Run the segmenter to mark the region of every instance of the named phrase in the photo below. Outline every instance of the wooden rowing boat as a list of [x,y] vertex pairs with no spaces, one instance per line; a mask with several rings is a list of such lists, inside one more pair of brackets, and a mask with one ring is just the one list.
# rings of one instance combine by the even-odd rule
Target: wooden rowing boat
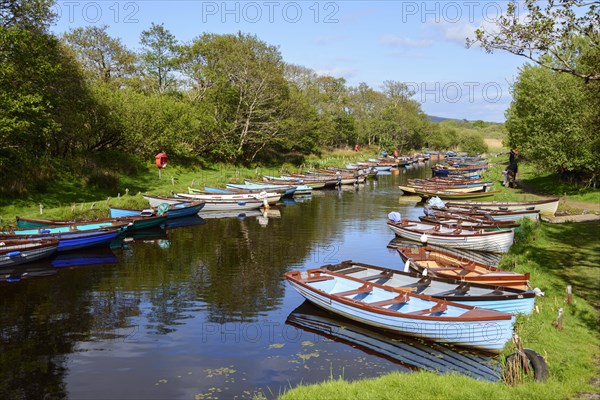
[[[185,217],[197,214],[201,210],[205,207],[205,203],[200,201],[195,201],[195,202],[172,204],[165,204],[167,219],[172,219]],[[129,209],[110,207],[110,214],[112,218],[117,218],[150,215],[160,215],[160,209],[161,205],[148,209]]]
[[456,215],[463,215],[471,217],[489,219],[498,221],[515,220],[519,220],[523,218],[529,218],[535,221],[539,220],[540,210],[509,210],[505,211],[495,210],[490,210],[478,208],[448,207],[437,207],[429,205],[423,208],[426,215],[435,214],[440,212],[445,213],[450,213]]
[[465,228],[479,230],[479,229],[490,230],[512,229],[520,227],[520,223],[513,220],[504,220],[500,221],[489,218],[466,215],[467,214],[459,214],[440,212],[436,212],[423,216],[418,217],[421,221],[430,223],[437,224],[451,228]]
[[4,239],[0,241],[0,267],[11,267],[31,262],[48,257],[57,250],[59,239],[28,240],[26,239]]
[[322,266],[321,269],[352,277],[366,282],[371,282],[433,297],[442,300],[456,302],[467,305],[491,309],[512,314],[522,313],[529,314],[533,312],[535,293],[531,290],[526,290],[478,284],[474,282],[465,282],[464,280],[443,278],[432,275],[424,276],[414,272],[403,272],[388,268],[350,261],[345,261],[339,264]]
[[473,250],[501,253],[507,252],[512,244],[514,239],[514,233],[512,230],[490,231],[461,228],[454,229],[431,223],[407,220],[403,220],[399,221],[389,220],[387,224],[390,229],[398,236],[411,240],[423,243],[429,243],[446,247],[455,247]]
[[56,249],[57,252],[62,252],[97,246],[107,246],[124,231],[126,226],[124,223],[122,227],[115,227],[81,231],[82,230],[70,230],[63,232],[51,233],[45,228],[40,229],[38,234],[17,235],[13,234],[0,234],[0,242],[5,240],[16,239],[38,240],[53,239],[58,239],[58,245]]
[[162,225],[166,222],[168,215],[166,214],[159,216],[136,216],[117,218],[102,218],[91,220],[57,220],[39,219],[20,217],[16,217],[18,228],[37,228],[58,225],[63,226],[67,225],[103,223],[109,223],[113,221],[129,223],[128,230],[137,230],[146,229]]
[[496,267],[453,255],[442,250],[438,250],[428,246],[418,247],[398,246],[397,250],[403,260],[408,263],[410,268],[424,274],[482,284],[491,285],[496,285],[525,290],[528,288],[529,274],[522,274],[510,271],[505,271]]
[[559,198],[548,199],[533,201],[511,202],[478,202],[474,201],[458,202],[446,202],[446,207],[477,208],[491,210],[505,211],[522,210],[539,210],[541,215],[545,215],[554,216],[559,204]]
[[288,281],[301,295],[314,304],[327,310],[362,323],[411,336],[462,346],[466,346],[492,352],[500,352],[512,336],[515,317],[511,314],[449,302],[370,282],[366,284],[360,280],[330,271],[317,270],[304,272],[296,271],[285,272],[285,276]]
[[420,189],[415,191],[415,193],[425,199],[434,197],[438,197],[442,199],[454,199],[452,200],[474,199],[493,196],[496,194],[501,193],[501,190],[490,191],[486,192],[461,193],[457,192],[443,190],[425,189]]

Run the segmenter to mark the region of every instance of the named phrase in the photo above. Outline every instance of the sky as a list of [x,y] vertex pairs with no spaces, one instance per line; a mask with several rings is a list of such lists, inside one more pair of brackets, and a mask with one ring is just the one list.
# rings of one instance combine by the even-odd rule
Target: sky
[[344,78],[351,87],[363,82],[380,91],[384,80],[402,81],[415,91],[414,99],[419,101],[426,114],[449,118],[503,122],[505,111],[511,101],[510,88],[524,62],[523,58],[504,52],[489,54],[477,47],[467,49],[464,42],[479,26],[492,27],[495,19],[506,7],[506,1],[238,1],[165,0],[123,1],[104,0],[88,1],[58,1],[53,8],[59,18],[52,29],[57,35],[79,26],[108,25],[111,36],[118,37],[129,49],[140,50],[139,35],[153,23],[162,24],[181,42],[188,42],[205,32],[222,34],[242,32],[252,34],[271,45],[277,46],[286,62],[311,68],[318,73]]

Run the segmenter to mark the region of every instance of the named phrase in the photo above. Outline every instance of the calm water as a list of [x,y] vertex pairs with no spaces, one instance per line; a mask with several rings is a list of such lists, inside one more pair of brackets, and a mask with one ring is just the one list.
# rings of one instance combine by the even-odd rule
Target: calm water
[[[311,383],[341,376],[347,379],[374,377],[392,371],[409,371],[420,368],[457,371],[484,379],[494,379],[496,371],[489,358],[388,335],[327,314],[304,302],[302,297],[285,283],[284,271],[311,268],[348,259],[400,268],[402,264],[395,252],[385,247],[394,236],[385,225],[386,214],[395,209],[408,217],[417,217],[423,211],[413,202],[402,202],[396,185],[413,176],[425,177],[427,168],[418,168],[385,176],[354,189],[315,193],[310,200],[291,202],[272,210],[266,216],[249,213],[246,218],[206,219],[199,224],[169,229],[166,236],[157,231],[118,249],[85,253],[101,264],[57,269],[47,263],[31,266],[31,275],[49,275],[16,283],[0,282],[0,398],[145,399],[250,398],[259,393],[271,398],[300,383]],[[54,262],[56,267],[77,264],[77,254]]]

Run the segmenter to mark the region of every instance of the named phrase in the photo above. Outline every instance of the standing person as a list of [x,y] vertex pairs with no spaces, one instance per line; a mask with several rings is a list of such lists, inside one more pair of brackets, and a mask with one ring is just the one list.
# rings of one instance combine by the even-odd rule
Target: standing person
[[388,154],[386,150],[384,149],[381,154],[383,158],[387,158]]
[[511,149],[509,155],[509,164],[511,164],[515,163],[516,165],[518,154],[518,150],[516,146],[515,148]]
[[360,145],[356,144],[355,145],[354,151],[357,152],[359,151],[359,146]]
[[398,150],[394,150],[393,155],[394,159],[397,159],[399,155],[399,154]]
[[509,186],[514,186],[517,179],[518,167],[518,150],[515,146],[515,148],[511,149],[509,155],[509,164],[507,168],[508,178],[508,182]]

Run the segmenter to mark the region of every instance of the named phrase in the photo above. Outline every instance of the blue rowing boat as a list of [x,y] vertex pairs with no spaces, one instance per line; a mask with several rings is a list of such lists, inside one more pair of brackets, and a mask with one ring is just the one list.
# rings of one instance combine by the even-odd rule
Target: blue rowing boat
[[0,231],[0,235],[14,235],[21,236],[45,234],[59,234],[90,231],[107,228],[116,228],[123,231],[130,225],[129,221],[121,221],[107,220],[109,221],[77,222],[73,222],[69,224],[54,225],[37,227],[38,228],[21,228],[4,231]]
[[[168,215],[168,220],[190,216],[194,215],[204,208],[205,204],[204,202],[196,202],[173,204],[164,204]],[[159,212],[158,207],[147,209],[125,209],[110,207],[110,214],[111,218],[115,218],[135,216],[146,215],[157,215]]]
[[496,353],[500,352],[512,337],[515,320],[515,315],[445,301],[399,289],[364,281],[330,271],[319,270],[312,272],[289,271],[285,275],[286,279],[299,293],[314,304],[327,310],[365,324],[407,335]]
[[105,245],[109,245],[111,241],[115,239],[119,234],[123,233],[123,229],[113,227],[94,230],[52,233],[44,232],[43,228],[39,234],[22,235],[6,234],[0,235],[0,240],[9,239],[15,239],[42,240],[51,238],[58,239],[57,253],[90,247]]

